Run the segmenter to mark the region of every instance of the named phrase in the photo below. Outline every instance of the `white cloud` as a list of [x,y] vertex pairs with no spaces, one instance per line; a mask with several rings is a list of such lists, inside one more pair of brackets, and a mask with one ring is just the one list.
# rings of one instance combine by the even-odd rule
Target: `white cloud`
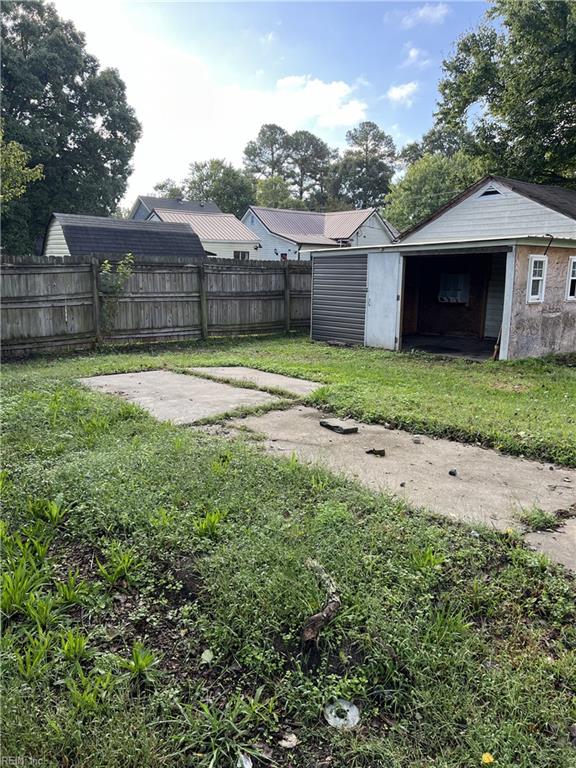
[[403,16],[401,22],[402,26],[407,29],[414,27],[420,24],[428,24],[437,25],[442,23],[449,12],[448,4],[440,2],[441,3],[427,3],[416,8]]
[[405,67],[413,66],[422,69],[427,67],[432,63],[426,51],[420,48],[408,44],[406,47],[406,57],[400,66]]
[[155,183],[167,177],[182,179],[191,161],[220,157],[240,166],[246,143],[255,137],[261,125],[268,122],[278,123],[288,130],[307,129],[326,135],[333,129],[351,127],[366,118],[367,104],[355,94],[356,85],[340,81],[325,81],[308,74],[284,77],[271,84],[258,84],[258,77],[250,83],[239,76],[226,80],[216,72],[212,62],[181,48],[164,38],[154,26],[155,20],[145,19],[122,1],[114,3],[114,24],[110,25],[105,3],[80,3],[75,0],[57,0],[58,11],[65,18],[71,18],[86,35],[88,50],[99,58],[103,66],[116,66],[126,84],[128,102],[133,106],[142,125],[142,137],[138,143],[132,163],[134,168],[125,200],[130,203],[138,194],[150,193]]
[[419,87],[417,81],[413,81],[405,83],[391,86],[386,93],[386,97],[393,103],[409,107],[413,104],[413,98]]
[[271,45],[276,39],[276,35],[274,31],[270,31],[264,35],[260,37],[260,42],[264,45]]

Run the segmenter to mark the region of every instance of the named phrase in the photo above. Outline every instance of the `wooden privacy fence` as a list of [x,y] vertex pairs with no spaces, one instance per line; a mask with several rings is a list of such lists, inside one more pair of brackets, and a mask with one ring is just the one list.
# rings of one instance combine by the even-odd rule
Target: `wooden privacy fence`
[[2,353],[4,357],[22,356],[30,353],[62,349],[80,349],[102,342],[172,340],[236,334],[264,333],[309,327],[310,315],[311,267],[307,262],[254,262],[240,263],[223,259],[192,263],[181,260],[173,263],[137,263],[119,296],[108,296],[98,261],[64,264],[36,258],[10,260],[2,265]]

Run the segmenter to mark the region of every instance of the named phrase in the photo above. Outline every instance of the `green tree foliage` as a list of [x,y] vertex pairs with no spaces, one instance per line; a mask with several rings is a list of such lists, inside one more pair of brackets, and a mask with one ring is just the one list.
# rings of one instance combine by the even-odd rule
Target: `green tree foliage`
[[213,201],[220,207],[223,212],[232,213],[239,217],[243,215],[249,205],[253,203],[255,194],[253,181],[247,174],[221,159],[212,159],[207,161],[191,163],[189,175],[183,183],[186,198],[199,201]]
[[71,23],[60,18],[53,5],[37,0],[3,2],[1,29],[3,44],[2,69],[2,109],[6,139],[20,143],[34,165],[42,164],[44,171],[43,180],[29,186],[22,196],[2,209],[3,246],[7,252],[22,253],[31,251],[37,238],[41,235],[52,212],[57,211],[107,215],[114,211],[125,190],[135,145],[140,135],[140,126],[132,109],[127,103],[124,84],[115,69],[100,69],[97,59],[86,52],[84,36]]
[[474,141],[469,131],[462,127],[458,128],[436,125],[425,133],[419,142],[412,142],[404,146],[398,156],[401,165],[408,166],[426,154],[440,154],[449,157],[460,151],[471,153],[474,147]]
[[286,180],[278,176],[271,177],[257,180],[256,185],[256,201],[257,205],[265,207],[278,208],[304,209],[306,206],[301,200],[292,196],[290,188]]
[[176,198],[180,199],[185,197],[185,193],[183,185],[170,178],[167,178],[153,186],[154,192],[156,196],[163,198]]
[[244,152],[244,164],[247,172],[259,178],[267,178],[278,176],[285,179],[287,175],[289,152],[289,135],[286,130],[275,124],[266,124],[261,127],[256,139],[248,143]]
[[439,86],[441,98],[437,115],[438,125],[455,131],[471,127],[475,153],[488,159],[495,172],[536,182],[576,185],[576,4],[567,0],[494,0],[485,24],[460,39],[453,57],[444,62],[444,77]]
[[29,183],[43,178],[43,169],[41,165],[33,167],[28,166],[29,155],[20,144],[14,141],[5,142],[3,132],[0,127],[0,144],[1,184],[0,201],[5,204],[17,199],[24,195]]
[[287,174],[295,189],[295,193],[299,200],[316,192],[322,194],[325,185],[325,181],[334,154],[325,142],[313,134],[304,130],[294,132],[288,138],[288,167]]
[[384,212],[385,217],[400,230],[404,230],[414,225],[431,214],[435,210],[481,177],[487,171],[483,159],[471,157],[462,152],[457,152],[451,157],[439,154],[426,154],[411,165],[402,179],[392,185]]
[[396,152],[393,140],[372,121],[361,122],[357,128],[347,132],[346,139],[349,146],[342,158],[339,171],[340,195],[346,197],[357,209],[381,205],[387,193],[394,171]]

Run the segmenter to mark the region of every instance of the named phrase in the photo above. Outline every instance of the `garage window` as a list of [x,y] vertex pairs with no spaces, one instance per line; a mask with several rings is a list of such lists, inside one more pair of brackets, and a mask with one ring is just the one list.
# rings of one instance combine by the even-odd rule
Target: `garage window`
[[576,300],[576,256],[574,256],[569,259],[566,299],[569,300]]
[[529,261],[527,293],[527,303],[538,303],[543,302],[544,297],[547,262],[547,256],[531,255]]
[[442,273],[440,276],[440,284],[438,297],[438,301],[444,303],[453,303],[464,304],[468,303],[469,297],[469,274],[465,273]]
[[249,260],[249,252],[247,251],[234,251],[234,260],[244,261],[245,260]]

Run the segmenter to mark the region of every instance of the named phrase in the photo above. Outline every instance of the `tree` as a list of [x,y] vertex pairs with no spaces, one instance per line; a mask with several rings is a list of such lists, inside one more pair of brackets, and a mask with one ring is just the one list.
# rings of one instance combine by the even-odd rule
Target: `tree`
[[70,22],[61,20],[53,6],[38,0],[12,0],[3,3],[1,28],[3,43],[2,72],[2,109],[7,140],[18,142],[29,156],[32,165],[42,164],[44,171],[44,179],[30,185],[22,196],[2,209],[3,247],[13,253],[30,252],[53,211],[107,215],[114,211],[125,191],[135,144],[140,135],[140,126],[131,107],[127,104],[124,84],[115,69],[100,69],[98,61],[86,52],[84,36]]
[[288,183],[282,178],[278,176],[271,177],[257,180],[256,185],[256,204],[263,207],[301,209],[305,208],[304,203],[297,198],[292,197]]
[[450,157],[439,154],[426,154],[411,165],[402,179],[393,184],[387,197],[384,215],[394,226],[401,230],[411,227],[428,216],[434,211],[478,179],[488,172],[482,159],[470,157],[461,151]]
[[289,152],[289,135],[286,130],[275,124],[265,124],[260,129],[256,140],[248,142],[244,152],[244,163],[246,171],[260,178],[267,178],[278,176],[285,179],[287,175],[287,167]]
[[183,185],[170,178],[167,178],[162,181],[155,184],[153,189],[157,196],[164,198],[180,199],[185,197],[185,193]]
[[255,193],[253,181],[242,171],[237,169],[222,159],[213,159],[207,161],[195,162],[190,165],[190,172],[184,183],[185,196],[191,200],[206,201],[210,200],[215,202],[223,212],[232,213],[238,217],[242,216],[248,207],[254,200]]
[[393,140],[372,121],[361,122],[357,128],[347,132],[346,139],[350,148],[346,150],[340,163],[339,173],[344,196],[357,208],[362,208],[381,205],[387,193],[394,171],[394,163],[396,152]]
[[320,190],[332,158],[333,153],[324,141],[308,131],[301,130],[295,132],[288,137],[288,177],[294,185],[297,198],[303,200],[305,195]]
[[5,204],[17,199],[24,195],[29,183],[43,178],[43,169],[41,165],[33,167],[28,166],[29,156],[19,143],[14,141],[8,142],[4,141],[3,131],[0,127],[0,147],[1,186],[0,201]]
[[458,130],[471,126],[475,153],[487,158],[496,172],[536,182],[576,185],[576,4],[567,0],[548,2],[544,0],[494,0],[485,24],[460,39],[453,57],[444,62],[444,77],[440,83],[441,99],[437,114],[437,125]]
[[462,127],[458,128],[436,125],[425,133],[420,142],[411,142],[403,147],[398,157],[402,165],[408,166],[426,154],[440,154],[449,157],[460,151],[474,153],[474,141],[469,131]]

